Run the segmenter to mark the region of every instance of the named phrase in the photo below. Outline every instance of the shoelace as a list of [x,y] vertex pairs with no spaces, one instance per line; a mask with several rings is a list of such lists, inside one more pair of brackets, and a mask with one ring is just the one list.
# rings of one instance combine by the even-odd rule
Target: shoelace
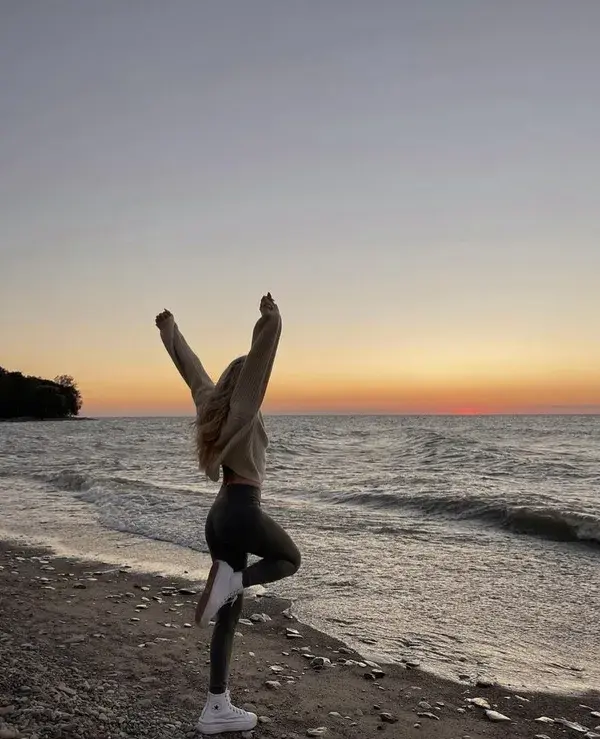
[[231,710],[234,713],[241,716],[245,716],[248,714],[245,710],[233,705],[231,702],[230,695],[229,691],[227,691],[227,702],[228,706]]

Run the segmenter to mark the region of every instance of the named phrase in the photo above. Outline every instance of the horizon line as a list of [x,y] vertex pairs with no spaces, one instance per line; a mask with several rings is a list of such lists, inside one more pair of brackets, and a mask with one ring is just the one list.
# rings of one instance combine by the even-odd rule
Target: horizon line
[[[526,417],[559,416],[600,416],[600,409],[586,411],[582,409],[573,408],[572,410],[556,411],[511,411],[458,413],[446,412],[383,412],[379,411],[367,412],[342,411],[306,412],[289,412],[263,411],[261,415],[279,417],[411,417],[453,417],[462,418],[485,417],[510,417],[521,416]],[[189,413],[175,413],[119,414],[102,414],[84,415],[76,417],[81,419],[108,418],[194,418],[194,412]]]

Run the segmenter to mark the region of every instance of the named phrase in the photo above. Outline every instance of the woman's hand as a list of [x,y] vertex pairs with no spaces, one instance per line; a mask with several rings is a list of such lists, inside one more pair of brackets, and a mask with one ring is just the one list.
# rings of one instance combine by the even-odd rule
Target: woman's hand
[[266,296],[261,297],[260,308],[260,313],[264,316],[278,311],[278,307],[272,297],[270,292]]
[[164,327],[169,320],[173,319],[173,314],[169,310],[165,309],[160,313],[156,316],[155,322],[156,326],[160,329]]

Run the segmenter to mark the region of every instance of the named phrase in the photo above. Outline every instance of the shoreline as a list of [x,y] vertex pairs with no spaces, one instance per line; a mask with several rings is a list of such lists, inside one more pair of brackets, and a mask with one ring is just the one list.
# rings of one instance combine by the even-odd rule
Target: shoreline
[[[210,630],[201,630],[192,625],[198,583],[186,579],[135,571],[125,562],[120,566],[55,556],[49,549],[1,540],[0,555],[0,736],[18,739],[51,739],[69,736],[93,739],[121,737],[191,737],[205,698]],[[375,666],[341,641],[289,617],[289,602],[266,594],[246,598],[243,616],[266,619],[241,622],[236,636],[231,679],[232,698],[238,705],[253,704],[262,718],[257,730],[260,736],[295,739],[311,729],[327,726],[327,737],[363,738],[377,731],[400,732],[403,737],[502,737],[565,736],[565,724],[535,722],[543,716],[581,725],[600,736],[600,690],[574,695],[514,692],[502,686],[471,682],[457,683],[442,679],[409,664],[383,664]],[[468,700],[481,698],[511,722],[493,722],[482,707]],[[302,636],[286,636],[291,627]],[[313,665],[311,655],[324,658]]]

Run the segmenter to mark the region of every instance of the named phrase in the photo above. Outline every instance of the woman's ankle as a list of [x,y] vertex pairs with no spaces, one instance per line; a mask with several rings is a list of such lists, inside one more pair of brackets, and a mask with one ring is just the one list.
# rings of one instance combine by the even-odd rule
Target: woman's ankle
[[226,691],[226,687],[218,687],[214,688],[209,688],[209,694],[213,696],[217,696],[224,695]]

